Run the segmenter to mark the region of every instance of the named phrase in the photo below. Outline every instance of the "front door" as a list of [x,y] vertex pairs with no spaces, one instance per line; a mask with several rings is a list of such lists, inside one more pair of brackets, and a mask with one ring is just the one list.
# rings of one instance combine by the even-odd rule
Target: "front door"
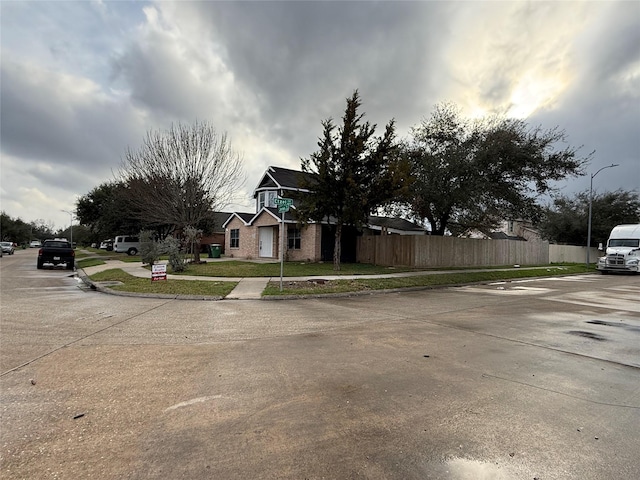
[[259,257],[273,257],[273,227],[263,227],[259,229]]

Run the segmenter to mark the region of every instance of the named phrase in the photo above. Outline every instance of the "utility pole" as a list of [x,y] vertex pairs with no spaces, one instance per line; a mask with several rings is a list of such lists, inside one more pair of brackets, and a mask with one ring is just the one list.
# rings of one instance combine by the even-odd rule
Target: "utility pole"
[[73,228],[72,224],[73,220],[73,213],[70,211],[64,210],[60,210],[62,211],[69,214],[70,216],[70,242],[73,249]]
[[590,183],[589,200],[588,223],[588,234],[587,243],[586,262],[586,266],[589,267],[590,265],[590,255],[591,241],[592,219],[592,210],[593,188],[593,180],[596,175],[601,171],[605,169],[619,166],[619,164],[613,164],[601,168],[593,174],[591,174]]

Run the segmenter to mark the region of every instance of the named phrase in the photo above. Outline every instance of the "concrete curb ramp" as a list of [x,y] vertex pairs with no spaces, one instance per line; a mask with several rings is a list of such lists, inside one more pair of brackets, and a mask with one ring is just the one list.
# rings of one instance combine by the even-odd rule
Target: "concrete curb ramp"
[[261,299],[262,293],[271,279],[269,278],[243,278],[233,290],[224,298],[229,299],[239,300],[256,299]]

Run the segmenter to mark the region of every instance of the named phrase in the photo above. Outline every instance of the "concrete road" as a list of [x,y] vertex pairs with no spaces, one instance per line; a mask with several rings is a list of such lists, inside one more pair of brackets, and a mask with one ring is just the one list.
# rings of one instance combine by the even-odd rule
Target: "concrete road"
[[36,270],[33,249],[0,259],[0,448],[0,477],[4,479],[88,478],[179,479],[499,479],[639,479],[640,467],[640,276],[580,276],[360,297],[273,302],[257,301],[200,302],[116,297],[88,291],[65,270]]

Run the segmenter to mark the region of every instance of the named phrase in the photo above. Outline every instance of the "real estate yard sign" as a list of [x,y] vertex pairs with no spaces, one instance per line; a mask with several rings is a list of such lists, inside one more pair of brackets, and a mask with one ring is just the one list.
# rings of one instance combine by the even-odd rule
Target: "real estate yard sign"
[[152,267],[151,281],[167,280],[167,275],[166,271],[167,269],[167,265],[165,264],[155,264]]

